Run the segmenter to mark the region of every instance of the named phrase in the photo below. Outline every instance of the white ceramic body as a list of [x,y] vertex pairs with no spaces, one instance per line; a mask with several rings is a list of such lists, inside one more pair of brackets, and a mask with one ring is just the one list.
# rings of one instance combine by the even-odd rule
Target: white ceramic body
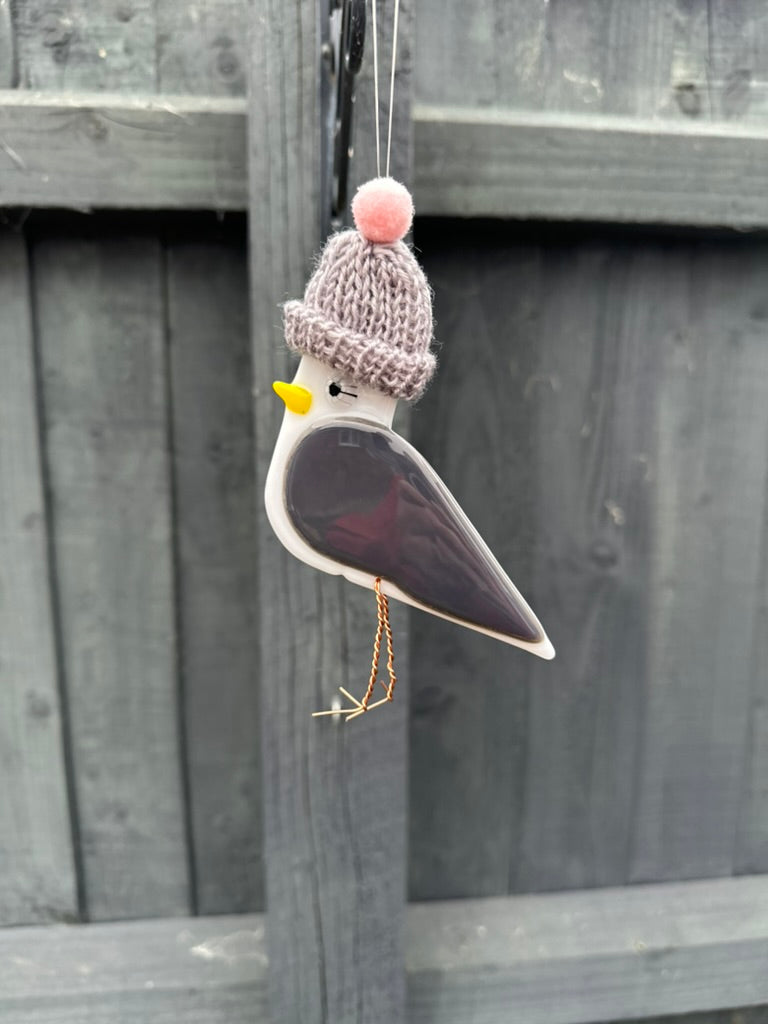
[[[341,575],[354,584],[373,589],[376,577],[353,567],[344,565],[319,553],[308,544],[293,526],[285,506],[285,481],[288,464],[299,441],[308,433],[321,427],[349,420],[390,432],[397,401],[373,390],[345,382],[329,367],[310,356],[304,355],[292,382],[312,392],[312,405],[306,414],[295,413],[286,408],[266,480],[265,503],[268,519],[279,540],[291,554],[316,569],[335,575]],[[540,623],[518,591],[507,577],[509,586],[537,626],[543,639],[533,643],[507,636],[441,612],[414,599],[389,580],[382,579],[382,590],[387,596],[548,659],[554,658],[555,652]],[[426,475],[435,481],[450,503],[451,513],[486,552],[486,557],[506,577],[503,570],[436,472],[415,448],[398,436],[398,443],[406,447],[410,455]],[[333,398],[328,390],[332,383],[338,384],[346,391],[355,392],[356,398],[343,393]]]

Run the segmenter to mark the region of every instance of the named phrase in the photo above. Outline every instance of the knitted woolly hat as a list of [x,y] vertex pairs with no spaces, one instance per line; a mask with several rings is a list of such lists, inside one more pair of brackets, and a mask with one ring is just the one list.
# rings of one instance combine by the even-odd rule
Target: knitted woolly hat
[[284,305],[285,336],[288,346],[297,352],[310,354],[355,382],[396,398],[417,399],[435,371],[436,359],[429,349],[432,338],[431,290],[409,247],[400,240],[409,229],[413,213],[411,197],[403,186],[389,178],[375,179],[360,187],[351,207],[358,230],[346,230],[330,237],[306,289],[303,301],[290,301]]

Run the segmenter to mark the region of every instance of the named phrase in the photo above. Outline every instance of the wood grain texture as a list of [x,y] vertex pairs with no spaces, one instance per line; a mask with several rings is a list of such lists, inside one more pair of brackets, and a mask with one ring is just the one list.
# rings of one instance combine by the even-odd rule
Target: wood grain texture
[[[663,121],[568,116],[558,114],[416,107],[414,113],[416,206],[421,214],[597,220],[758,228],[768,223],[765,137],[759,128],[731,124],[666,126]],[[65,97],[8,90],[0,93],[0,200],[7,205],[243,210],[247,200],[245,161],[245,109],[240,98],[138,97],[74,94]],[[373,163],[366,153],[374,138],[366,95],[371,82],[361,82],[358,161],[353,166],[353,183],[372,173]],[[396,151],[401,152],[411,136],[406,124],[396,130]]]
[[50,591],[49,542],[38,426],[37,385],[34,360],[26,245],[22,236],[5,231],[0,234],[0,305],[3,311],[0,329],[3,371],[0,375],[0,703],[0,765],[3,773],[0,805],[0,925],[72,919],[77,913],[76,883],[65,770],[55,648],[55,634]]
[[176,0],[155,0],[157,37],[158,91],[215,96],[245,96],[247,72],[247,0],[206,0],[205,4]]
[[[535,371],[535,311],[541,276],[537,252],[500,248],[491,241],[465,236],[458,245],[449,231],[417,224],[416,239],[435,298],[435,315],[440,346],[438,376],[412,415],[414,445],[427,456],[523,593],[531,600],[532,545],[536,542],[536,526],[528,494],[532,462],[529,403],[522,398]],[[409,889],[413,900],[507,893],[517,846],[525,778],[530,658],[522,652],[433,617],[413,613]]]
[[94,4],[84,0],[57,0],[56,4],[44,0],[26,0],[16,4],[17,46],[20,84],[23,88],[66,91],[83,89],[97,91],[122,90],[126,92],[154,92],[156,85],[156,35],[155,0],[119,0],[115,2]]
[[168,290],[180,621],[180,652],[185,703],[187,774],[191,805],[197,910],[202,914],[243,912],[262,908],[263,900],[260,812],[260,767],[256,651],[256,571],[254,511],[255,499],[247,265],[244,250],[222,244],[174,244],[168,253]]
[[180,1020],[194,1024],[267,1024],[266,999],[266,962],[263,918],[256,915],[171,919],[68,927],[24,928],[0,931],[0,1013],[5,1024],[151,1024],[172,1024]]
[[[462,631],[420,621],[414,637],[415,679],[412,730],[411,896],[419,898],[621,883],[624,879],[631,828],[637,714],[645,678],[645,595],[649,546],[647,462],[653,422],[646,401],[654,360],[647,346],[646,285],[653,259],[603,247],[511,244],[502,233],[465,232],[458,238],[421,228],[418,238],[435,292],[442,374],[415,417],[417,446],[429,456],[544,622],[559,654],[554,664],[540,662]],[[631,507],[629,528],[620,518]]]
[[[649,1024],[764,1024],[766,1016],[768,999],[768,937],[766,877],[576,893],[412,905],[407,910],[408,1021],[444,1024],[501,1024],[519,1012],[535,1024],[585,1024],[599,1020],[645,1020]],[[197,1024],[259,1024],[267,1021],[267,964],[264,919],[259,915],[0,930],[0,1012],[6,1024],[126,1024],[139,1020],[148,1024],[167,1024],[180,1019]],[[647,1019],[651,1014],[692,1013],[690,1017]],[[741,1011],[716,1012],[733,1005],[740,1000]]]
[[471,9],[434,0],[422,0],[417,21],[416,95],[419,103],[461,105],[466,107],[656,118],[675,122],[732,119],[764,124],[768,115],[768,43],[763,9],[759,0],[713,0],[709,3],[680,0],[645,0],[630,5],[619,0],[517,0],[472,5]]
[[[405,791],[407,675],[400,680],[395,704],[352,724],[312,721],[310,712],[329,706],[340,684],[358,692],[367,678],[375,616],[371,595],[305,568],[281,549],[260,509],[259,532],[262,741],[264,746],[264,815],[271,997],[273,1018],[310,1024],[340,1021],[401,1022],[404,1018],[402,919],[405,888]],[[317,25],[311,5],[263,0],[251,8],[250,148],[253,357],[256,399],[256,455],[260,492],[279,426],[281,411],[270,389],[271,381],[291,373],[280,327],[280,302],[302,294],[320,238],[321,224]],[[407,665],[407,641],[397,625],[397,663]],[[412,12],[406,4],[400,9],[403,39],[411,32]],[[408,93],[404,84],[397,118],[409,117]],[[397,174],[408,155],[400,151],[394,169]]]
[[15,34],[10,0],[0,0],[0,89],[14,88],[17,84],[17,72],[15,38]]
[[646,740],[637,780],[638,803],[631,872],[633,880],[729,874],[733,869],[746,744],[756,688],[762,701],[768,696],[768,665],[753,660],[764,622],[766,505],[768,417],[768,334],[762,313],[768,296],[765,276],[768,248],[759,243],[744,253],[733,247],[700,246],[666,268],[666,292],[674,328],[659,339],[660,371],[657,387],[657,443],[654,458],[654,552],[652,560],[650,682],[643,722]]
[[90,919],[185,913],[189,904],[185,827],[181,788],[176,680],[165,363],[160,253],[158,243],[120,237],[107,241],[41,241],[34,249],[36,300],[62,641],[63,666],[70,721],[86,912]]
[[415,617],[409,884],[412,899],[590,886],[760,870],[765,856],[766,702],[766,411],[765,247],[762,242],[595,238],[594,233],[523,232],[510,242],[509,230],[421,224],[416,237],[435,291],[441,375],[414,414],[414,441],[437,467],[540,615],[559,654],[552,665],[494,648],[481,637]]
[[682,225],[725,225],[748,228],[764,224],[768,210],[763,133],[761,129],[737,126],[675,124],[618,118],[421,106],[415,109],[415,198],[420,214],[486,217],[529,217],[663,223]]
[[651,475],[655,422],[652,398],[659,379],[653,340],[659,333],[657,294],[664,289],[656,249],[588,242],[571,251],[556,246],[541,253],[544,271],[540,293],[535,378],[528,398],[535,436],[534,514],[537,533],[533,591],[558,648],[558,662],[549,673],[544,662],[532,664],[525,793],[519,856],[512,879],[513,889],[528,890],[619,884],[626,880],[628,851],[633,836],[635,772],[642,740],[639,724],[648,678],[649,558],[652,550]]
[[62,206],[71,208],[114,207],[207,209],[243,209],[246,203],[244,102],[237,99],[108,95],[100,94],[55,94],[0,91],[0,201],[4,205]]
[[500,1024],[510,1019],[510,1011],[533,1024],[573,1024],[614,1019],[641,1019],[649,1016],[763,1004],[768,1001],[768,895],[765,876],[751,878],[600,890],[589,892],[424,904],[409,907],[408,936],[409,1021],[448,1024]]

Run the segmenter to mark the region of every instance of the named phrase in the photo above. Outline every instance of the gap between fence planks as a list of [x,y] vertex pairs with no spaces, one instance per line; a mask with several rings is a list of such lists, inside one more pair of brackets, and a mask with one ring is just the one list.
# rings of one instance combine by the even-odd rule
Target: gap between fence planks
[[[483,900],[462,900],[411,905],[407,912],[408,1020],[415,1024],[504,1024],[513,1012],[532,1024],[576,1024],[706,1011],[708,1023],[716,1010],[768,1004],[768,875],[755,877]],[[82,1018],[83,1006],[98,1024],[170,1024],[181,1019],[190,1024],[267,1024],[267,952],[262,914],[76,926],[54,926],[0,930],[0,1015],[5,1024],[65,1024]],[[745,1016],[756,1023],[765,1019],[759,1010]]]

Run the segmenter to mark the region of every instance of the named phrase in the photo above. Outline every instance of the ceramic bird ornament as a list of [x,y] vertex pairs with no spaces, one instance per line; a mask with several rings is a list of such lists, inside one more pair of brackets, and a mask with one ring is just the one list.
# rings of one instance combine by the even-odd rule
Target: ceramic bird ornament
[[[391,700],[395,681],[387,598],[393,598],[549,659],[555,652],[540,623],[435,471],[416,449],[391,429],[397,399],[418,399],[433,374],[431,295],[427,281],[410,248],[403,241],[413,218],[412,199],[404,186],[389,178],[376,178],[360,187],[351,206],[357,229],[344,230],[329,238],[302,301],[289,301],[284,308],[286,342],[301,358],[293,383],[275,382],[273,387],[285,404],[285,412],[266,482],[266,511],[276,535],[291,553],[313,567],[375,590],[379,616],[370,682],[361,700],[342,690],[351,706],[317,714],[342,714],[349,720]],[[383,698],[374,700],[381,643],[386,635],[389,678]]]

